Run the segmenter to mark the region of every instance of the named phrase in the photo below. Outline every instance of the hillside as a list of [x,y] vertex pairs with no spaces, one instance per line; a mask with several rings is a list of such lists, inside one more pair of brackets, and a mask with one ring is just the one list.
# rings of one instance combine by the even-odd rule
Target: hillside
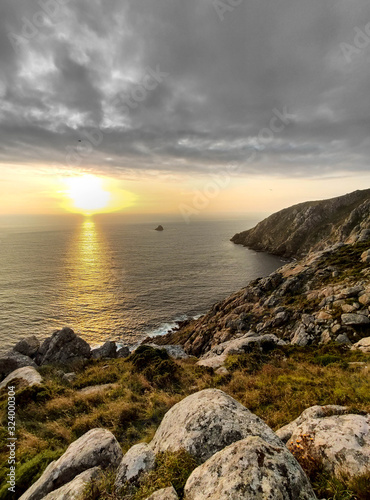
[[[328,200],[306,202],[282,210],[270,216],[251,229],[234,235],[231,241],[258,251],[263,251],[289,258],[295,257],[301,257],[310,251],[322,249],[329,245],[341,242],[353,241],[360,235],[361,231],[370,230],[370,189],[358,191]],[[366,237],[364,232],[362,237]]]

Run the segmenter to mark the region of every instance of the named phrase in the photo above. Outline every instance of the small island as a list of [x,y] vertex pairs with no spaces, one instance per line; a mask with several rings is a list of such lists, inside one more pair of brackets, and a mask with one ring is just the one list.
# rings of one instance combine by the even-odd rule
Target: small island
[[158,225],[157,228],[154,229],[157,231],[164,231],[164,229],[162,225]]

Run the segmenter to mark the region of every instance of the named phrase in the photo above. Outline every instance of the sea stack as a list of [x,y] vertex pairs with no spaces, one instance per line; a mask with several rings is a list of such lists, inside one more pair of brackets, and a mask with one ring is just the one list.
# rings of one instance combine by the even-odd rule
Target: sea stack
[[158,225],[158,227],[154,229],[157,231],[163,231],[164,229],[162,225]]

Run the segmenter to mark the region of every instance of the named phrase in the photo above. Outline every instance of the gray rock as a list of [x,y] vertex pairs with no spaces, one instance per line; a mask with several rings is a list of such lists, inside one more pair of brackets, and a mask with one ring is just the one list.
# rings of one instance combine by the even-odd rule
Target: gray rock
[[174,358],[175,359],[185,359],[189,358],[189,356],[184,350],[182,346],[178,345],[164,345],[148,344],[144,344],[142,345],[147,345],[153,348],[160,349],[165,349],[170,357]]
[[216,346],[201,357],[201,361],[208,359],[213,358],[222,354],[226,358],[227,355],[236,354],[243,354],[252,351],[257,345],[261,351],[268,351],[271,347],[279,345],[286,345],[286,342],[272,334],[259,335],[249,331],[248,333],[239,338],[224,342]]
[[351,342],[348,338],[346,334],[341,334],[336,337],[335,342],[339,344],[351,344]]
[[50,493],[45,496],[42,500],[80,500],[83,493],[87,484],[94,479],[99,475],[101,471],[100,467],[95,467],[85,471],[78,475],[71,481],[65,485]]
[[61,377],[64,382],[70,383],[75,380],[77,376],[75,372],[69,372],[71,373],[66,373],[61,376],[63,377]]
[[91,357],[94,359],[112,358],[116,358],[117,356],[117,347],[115,342],[113,341],[107,341],[100,347],[92,350],[91,353]]
[[36,369],[37,367],[36,363],[29,357],[14,351],[11,351],[0,357],[0,377],[4,378],[17,369],[25,367],[30,366]]
[[37,352],[40,347],[40,343],[36,336],[31,336],[29,337],[21,340],[14,346],[13,350],[22,354],[26,356],[33,357],[37,354]]
[[321,462],[325,470],[339,479],[344,476],[353,478],[369,472],[370,462],[370,415],[363,416],[359,415],[347,414],[345,415],[337,415],[320,418],[306,419],[294,430],[287,444],[288,449],[294,454],[298,446],[300,455],[304,453]]
[[153,470],[155,463],[155,454],[148,444],[144,443],[140,443],[130,448],[124,456],[118,469],[115,484],[115,489],[118,490],[127,482],[136,483],[143,473]]
[[0,390],[7,386],[11,382],[13,382],[17,380],[21,380],[24,384],[28,386],[32,386],[37,384],[41,384],[43,380],[41,376],[36,369],[30,366],[26,366],[18,369],[10,373],[0,384]]
[[351,313],[347,314],[342,314],[341,317],[342,324],[355,326],[358,325],[365,325],[370,324],[370,321],[368,317],[363,314],[355,313]]
[[314,419],[323,418],[328,416],[339,415],[343,415],[348,411],[347,407],[336,405],[326,405],[322,406],[316,405],[303,411],[301,415],[298,418],[276,431],[277,436],[285,443],[290,439],[293,433],[297,428],[300,425],[305,421],[310,419]]
[[369,353],[370,351],[370,337],[367,337],[362,339],[356,343],[351,347],[351,350],[359,350],[365,353]]
[[104,469],[108,467],[118,467],[122,457],[122,451],[116,439],[110,431],[100,428],[91,430],[70,445],[64,454],[57,460],[52,462],[45,470],[41,477],[19,498],[22,500],[41,500],[49,493],[65,485],[71,481],[79,474],[89,469],[99,466]]
[[178,500],[179,498],[177,494],[175,489],[171,486],[172,487],[164,488],[155,492],[146,499],[147,500]]
[[90,358],[91,353],[89,344],[75,334],[73,330],[66,327],[59,331],[54,332],[52,336],[44,341],[39,350],[40,362],[41,365],[56,363],[64,364],[79,360],[87,359]]
[[305,346],[311,343],[313,339],[313,335],[311,333],[307,332],[306,327],[302,324],[300,324],[296,330],[293,333],[291,341],[291,344],[301,346]]
[[201,461],[205,461],[215,453],[231,443],[251,435],[259,436],[271,444],[280,446],[281,442],[274,432],[260,419],[231,397],[218,389],[206,389],[187,397],[169,410],[164,417],[150,445],[155,453],[184,449],[193,456]]
[[220,354],[222,355],[217,355],[212,357],[208,357],[204,359],[200,359],[195,365],[209,367],[215,369],[219,369],[223,367],[225,360],[226,362],[227,355],[225,354]]
[[128,347],[126,346],[124,346],[119,349],[118,348],[117,354],[117,358],[125,358],[129,356],[130,355],[130,351]]
[[296,460],[283,444],[273,445],[256,436],[252,436],[234,443],[214,455],[202,465],[194,470],[188,479],[185,486],[185,496],[186,500],[285,500],[316,500],[316,497],[305,474]]

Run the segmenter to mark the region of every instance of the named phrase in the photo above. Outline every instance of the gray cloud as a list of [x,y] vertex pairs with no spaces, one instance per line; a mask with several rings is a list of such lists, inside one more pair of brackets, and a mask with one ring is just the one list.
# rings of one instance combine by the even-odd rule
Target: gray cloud
[[[245,0],[220,20],[214,7],[214,0],[142,0],[134,2],[110,0],[4,0],[0,8],[0,162],[59,164],[62,168],[89,167],[130,176],[136,171],[154,171],[202,173],[223,168],[224,163],[241,162],[244,174],[263,172],[294,176],[333,174],[342,171],[362,172],[368,169],[370,106],[367,96],[370,73],[370,37],[355,38],[370,20],[370,5],[367,1],[305,0]],[[152,78],[146,92],[138,91],[146,76],[159,68],[168,75],[156,82]],[[289,124],[272,118],[285,111],[289,116]],[[355,49],[348,61],[343,50],[350,45]],[[95,137],[93,148],[86,140]]]

